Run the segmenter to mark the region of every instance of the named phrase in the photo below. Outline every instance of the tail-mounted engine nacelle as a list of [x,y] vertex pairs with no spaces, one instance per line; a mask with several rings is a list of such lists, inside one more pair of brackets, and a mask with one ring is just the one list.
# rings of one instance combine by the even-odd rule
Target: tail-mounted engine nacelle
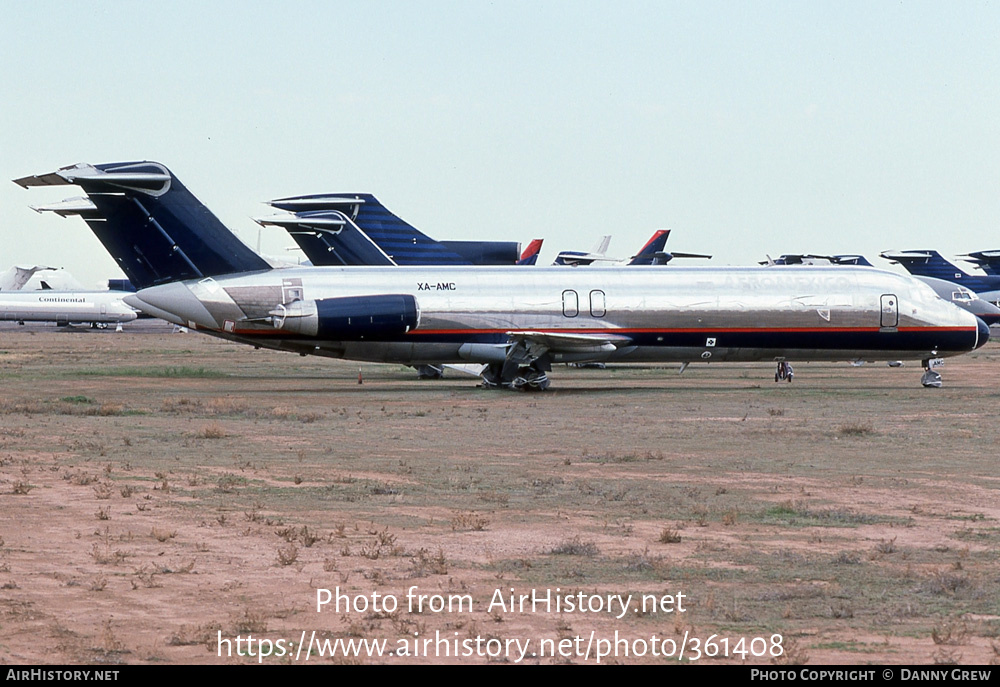
[[269,313],[272,325],[277,329],[302,335],[334,340],[375,340],[391,338],[407,333],[419,325],[420,313],[416,299],[411,295],[373,295],[298,301],[279,305]]

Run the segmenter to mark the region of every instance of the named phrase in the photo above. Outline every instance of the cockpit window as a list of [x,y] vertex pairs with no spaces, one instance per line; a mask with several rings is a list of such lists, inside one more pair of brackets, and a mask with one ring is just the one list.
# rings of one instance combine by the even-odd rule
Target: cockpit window
[[971,301],[972,299],[970,292],[957,291],[952,293],[952,301]]

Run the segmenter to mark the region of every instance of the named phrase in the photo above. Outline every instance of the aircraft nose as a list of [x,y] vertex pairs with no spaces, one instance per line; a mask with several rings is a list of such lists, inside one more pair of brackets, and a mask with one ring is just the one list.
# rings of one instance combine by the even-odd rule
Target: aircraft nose
[[976,348],[980,348],[987,343],[990,337],[990,328],[982,319],[977,317],[978,336]]

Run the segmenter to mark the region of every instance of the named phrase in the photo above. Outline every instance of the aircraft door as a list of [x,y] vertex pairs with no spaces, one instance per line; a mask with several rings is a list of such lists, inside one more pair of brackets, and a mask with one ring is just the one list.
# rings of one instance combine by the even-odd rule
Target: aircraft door
[[576,317],[579,313],[579,296],[575,290],[565,290],[562,294],[562,303],[564,316],[569,317]]
[[600,290],[592,290],[590,293],[590,313],[592,317],[604,317],[606,313],[605,293]]
[[885,294],[881,296],[881,313],[880,326],[883,328],[896,328],[898,325],[898,300],[895,295],[889,294]]

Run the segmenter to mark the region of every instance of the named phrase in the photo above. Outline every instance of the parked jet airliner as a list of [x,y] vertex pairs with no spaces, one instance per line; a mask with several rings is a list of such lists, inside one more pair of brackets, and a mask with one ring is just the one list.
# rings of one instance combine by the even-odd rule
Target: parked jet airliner
[[909,250],[907,251],[884,251],[880,256],[894,263],[900,264],[914,276],[928,276],[960,284],[978,294],[980,298],[1000,305],[1000,277],[992,275],[977,275],[968,273],[946,259],[935,250]]
[[137,313],[122,301],[122,292],[88,291],[71,292],[46,290],[22,291],[0,291],[0,319],[5,321],[28,322],[55,322],[61,325],[81,323],[89,323],[95,325],[119,324],[134,321],[137,317]]
[[965,353],[986,343],[990,328],[974,316],[937,297],[929,287],[903,275],[867,268],[772,270],[765,268],[678,268],[651,270],[617,267],[587,269],[496,267],[317,267],[273,269],[220,223],[165,166],[151,161],[74,166],[16,180],[22,187],[75,184],[83,188],[95,208],[78,211],[139,290],[126,301],[154,316],[226,339],[297,353],[412,365],[474,362],[488,365],[482,377],[486,386],[546,388],[552,362],[679,362],[927,359]]

